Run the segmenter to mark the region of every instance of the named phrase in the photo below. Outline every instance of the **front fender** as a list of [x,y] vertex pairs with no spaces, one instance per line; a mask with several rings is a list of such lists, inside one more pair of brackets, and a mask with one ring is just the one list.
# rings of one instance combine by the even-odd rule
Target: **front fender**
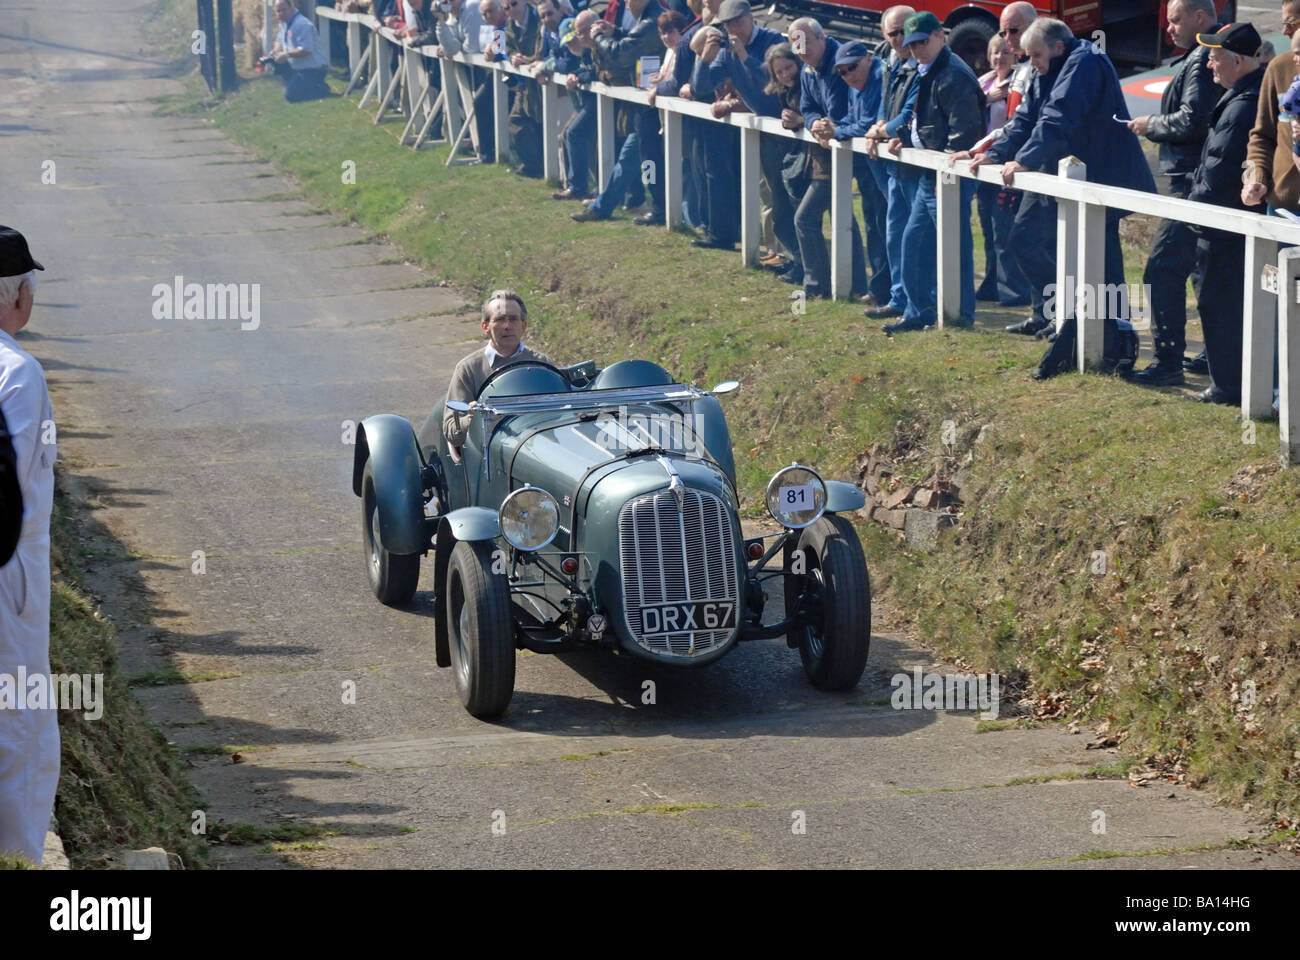
[[827,501],[825,510],[829,513],[844,512],[862,508],[865,504],[865,497],[862,490],[852,484],[843,481],[827,480],[825,484],[827,489]]
[[495,539],[499,532],[499,517],[497,512],[485,507],[466,507],[448,512],[439,519],[436,536],[434,575],[435,591],[435,661],[438,667],[450,667],[449,638],[447,627],[447,601],[445,584],[450,555],[455,543],[462,540],[475,541]]
[[422,462],[413,428],[405,418],[390,413],[366,418],[359,426],[354,457],[353,490],[358,496],[362,495],[362,480],[367,460],[370,464],[379,518],[381,545],[391,553],[405,555],[424,553],[427,548],[423,532],[423,495],[421,478]]

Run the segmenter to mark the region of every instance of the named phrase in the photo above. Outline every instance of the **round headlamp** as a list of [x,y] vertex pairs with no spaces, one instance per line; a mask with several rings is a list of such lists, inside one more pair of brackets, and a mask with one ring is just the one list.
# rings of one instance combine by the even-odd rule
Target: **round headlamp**
[[817,473],[809,468],[795,463],[776,473],[769,482],[766,491],[766,503],[772,517],[785,528],[800,529],[810,525],[820,518],[826,508],[827,494],[825,484]]
[[520,550],[535,551],[549,544],[557,534],[559,526],[559,507],[554,497],[541,488],[526,485],[509,494],[503,502],[499,511],[500,532],[510,544]]

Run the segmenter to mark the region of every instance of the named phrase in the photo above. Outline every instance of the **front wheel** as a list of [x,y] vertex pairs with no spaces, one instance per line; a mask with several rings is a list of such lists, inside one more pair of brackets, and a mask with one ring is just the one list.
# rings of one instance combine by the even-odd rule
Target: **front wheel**
[[458,695],[469,714],[481,718],[495,717],[505,712],[513,693],[515,670],[515,650],[509,586],[504,575],[492,572],[493,552],[489,543],[460,541],[452,549],[446,576],[446,611],[451,663]]
[[382,603],[392,606],[403,606],[410,602],[416,591],[419,576],[420,554],[403,555],[391,553],[383,547],[380,535],[380,524],[371,463],[368,459],[364,469],[362,487],[364,541],[368,578],[373,592]]
[[854,688],[864,672],[869,650],[871,621],[869,576],[860,542],[852,525],[838,515],[825,515],[800,532],[797,544],[791,552],[787,570],[802,569],[803,574],[786,572],[785,585],[787,612],[800,605],[809,612],[812,622],[793,632],[790,639],[797,643],[806,673],[813,685],[823,690],[840,691]]

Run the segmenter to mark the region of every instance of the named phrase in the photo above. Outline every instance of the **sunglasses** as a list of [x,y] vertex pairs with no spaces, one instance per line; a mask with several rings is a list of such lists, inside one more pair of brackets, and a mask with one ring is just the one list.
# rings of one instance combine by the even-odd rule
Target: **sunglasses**
[[997,31],[999,36],[1005,38],[1010,35],[1020,34],[1022,28],[1007,28],[1007,29]]
[[846,75],[857,69],[861,62],[860,60],[850,64],[844,64],[836,67],[836,72],[842,76]]
[[890,38],[898,37],[903,36],[905,32],[902,28],[898,30],[892,31],[887,33],[886,36]]

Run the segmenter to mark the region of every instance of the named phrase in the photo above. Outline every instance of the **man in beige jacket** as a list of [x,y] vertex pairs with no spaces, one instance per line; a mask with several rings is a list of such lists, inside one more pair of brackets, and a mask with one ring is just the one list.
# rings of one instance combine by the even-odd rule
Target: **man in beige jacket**
[[[482,350],[477,350],[459,362],[453,372],[448,389],[448,399],[469,403],[474,402],[491,373],[504,366],[524,360],[537,360],[550,363],[549,358],[524,346],[523,339],[527,324],[527,310],[522,298],[512,289],[495,290],[483,304],[481,326],[489,342]],[[471,419],[469,414],[457,412],[447,409],[444,416],[444,434],[453,447],[463,446]]]

